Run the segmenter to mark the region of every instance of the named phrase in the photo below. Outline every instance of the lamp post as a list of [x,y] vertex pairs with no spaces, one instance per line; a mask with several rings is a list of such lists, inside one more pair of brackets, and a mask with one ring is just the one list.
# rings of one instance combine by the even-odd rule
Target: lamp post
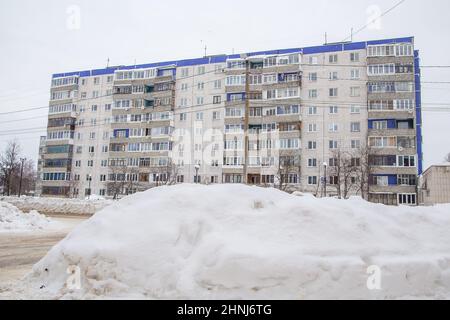
[[20,199],[21,195],[22,181],[23,175],[24,163],[26,160],[26,158],[22,158],[20,159],[21,163],[21,169],[20,176],[19,187],[18,196]]
[[89,179],[88,183],[89,181],[88,191],[89,189],[88,199],[89,201],[92,192],[91,191],[91,186],[92,176],[90,173],[88,176]]
[[323,163],[324,169],[324,194],[326,198],[327,196],[327,168],[328,164],[325,162]]
[[199,183],[199,179],[198,172],[200,168],[200,165],[198,164],[196,164],[194,168],[195,168],[196,172],[195,181],[197,183]]

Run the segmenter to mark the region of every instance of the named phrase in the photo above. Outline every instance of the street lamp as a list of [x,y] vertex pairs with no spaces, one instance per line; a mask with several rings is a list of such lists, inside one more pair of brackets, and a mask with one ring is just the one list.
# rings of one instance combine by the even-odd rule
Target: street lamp
[[21,195],[22,181],[23,175],[24,163],[26,160],[26,158],[22,158],[20,159],[21,163],[21,169],[20,176],[19,189],[18,196],[20,199]]
[[197,163],[194,168],[195,168],[196,172],[196,177],[195,179],[196,183],[199,183],[199,179],[198,172],[200,168],[200,165]]
[[327,196],[327,169],[328,165],[325,161],[323,164],[324,168],[324,194],[326,198]]

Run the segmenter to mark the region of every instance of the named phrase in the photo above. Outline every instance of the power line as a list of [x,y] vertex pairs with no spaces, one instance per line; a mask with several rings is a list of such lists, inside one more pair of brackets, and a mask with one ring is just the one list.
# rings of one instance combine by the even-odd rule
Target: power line
[[401,0],[392,7],[387,10],[381,14],[381,15],[374,19],[370,21],[366,24],[364,25],[355,32],[351,32],[353,33],[348,37],[343,40],[342,41],[342,42],[346,42],[348,40],[353,38],[353,36],[359,33],[364,30],[370,25],[377,21],[379,19],[383,17],[398,7],[406,1],[407,0]]

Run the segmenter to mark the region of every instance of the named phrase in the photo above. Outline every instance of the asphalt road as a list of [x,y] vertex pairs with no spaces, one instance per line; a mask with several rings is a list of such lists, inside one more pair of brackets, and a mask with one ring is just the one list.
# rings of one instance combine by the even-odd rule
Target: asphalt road
[[52,219],[63,224],[64,227],[55,231],[39,231],[15,233],[0,233],[0,299],[16,298],[12,296],[8,296],[8,292],[12,292],[15,285],[20,282],[25,275],[32,270],[32,266],[45,256],[48,251],[63,238],[77,225],[88,218],[85,216],[75,216],[73,217],[52,217]]

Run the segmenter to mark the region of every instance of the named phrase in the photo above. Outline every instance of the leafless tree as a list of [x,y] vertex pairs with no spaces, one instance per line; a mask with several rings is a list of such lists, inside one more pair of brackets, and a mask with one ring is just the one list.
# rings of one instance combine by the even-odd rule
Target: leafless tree
[[76,198],[78,195],[79,190],[80,182],[79,180],[75,180],[75,178],[76,177],[72,176],[70,181],[68,182],[69,188],[69,197]]
[[285,155],[280,155],[277,165],[277,170],[275,174],[275,187],[282,191],[289,192],[290,184],[291,184],[289,180],[289,175],[295,175],[300,176],[301,168],[300,154],[299,151],[295,151],[293,154]]
[[333,162],[334,163],[330,163],[329,170],[329,174],[334,180],[332,186],[335,186],[337,194],[340,199],[342,198],[346,199],[350,196],[350,191],[355,188],[357,171],[357,167],[359,160],[350,153],[338,149],[332,152]]
[[138,187],[139,181],[139,169],[135,167],[130,167],[126,169],[125,174],[125,179],[126,181],[124,186],[126,190],[127,195],[133,193],[133,190]]
[[123,162],[121,163],[112,165],[110,168],[108,180],[107,185],[108,194],[112,196],[114,200],[118,199],[119,195],[124,193],[125,186],[127,182],[126,178],[128,170],[127,164]]
[[155,183],[156,186],[167,185],[172,185],[176,184],[179,170],[179,167],[174,163],[172,159],[168,159],[164,165],[160,166],[155,166],[151,168],[151,174],[153,174],[157,176]]
[[356,171],[357,178],[358,184],[357,189],[357,193],[360,193],[363,199],[369,200],[370,184],[370,177],[373,173],[373,167],[370,162],[370,157],[376,155],[376,149],[366,145],[358,149],[355,154],[360,160],[359,166],[357,166]]
[[13,182],[14,175],[20,170],[21,163],[20,162],[20,146],[16,140],[8,142],[6,149],[0,156],[0,168],[2,175],[2,180],[4,188],[3,193],[9,196],[11,194]]

